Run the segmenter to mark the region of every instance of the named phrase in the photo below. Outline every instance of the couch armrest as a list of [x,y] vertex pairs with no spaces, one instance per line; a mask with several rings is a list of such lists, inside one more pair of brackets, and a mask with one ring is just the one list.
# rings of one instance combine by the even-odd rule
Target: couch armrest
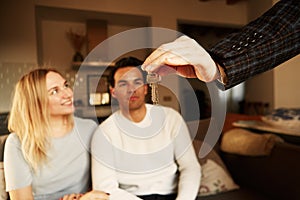
[[1,135],[0,138],[0,162],[4,161],[3,160],[4,148],[6,140],[8,135]]
[[300,146],[287,143],[277,143],[269,156],[259,156],[255,157],[238,155],[221,152],[221,156],[233,178],[239,185],[252,188],[269,196],[273,199],[294,199],[300,196],[299,183],[300,179],[300,175],[299,171],[300,167]]

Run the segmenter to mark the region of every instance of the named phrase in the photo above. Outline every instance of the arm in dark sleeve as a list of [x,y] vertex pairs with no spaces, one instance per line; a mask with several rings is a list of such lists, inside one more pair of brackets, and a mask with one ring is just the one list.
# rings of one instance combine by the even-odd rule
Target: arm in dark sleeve
[[260,17],[246,25],[240,32],[231,34],[211,48],[209,52],[212,57],[221,67],[221,74],[223,73],[222,81],[225,89],[230,88],[257,74],[262,73],[275,67],[300,53],[300,33],[299,29],[300,13],[300,0],[281,0]]

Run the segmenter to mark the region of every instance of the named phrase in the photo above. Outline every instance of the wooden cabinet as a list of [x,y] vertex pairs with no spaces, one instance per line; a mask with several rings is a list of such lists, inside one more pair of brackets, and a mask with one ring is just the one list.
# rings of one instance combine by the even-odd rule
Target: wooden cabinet
[[107,34],[107,23],[105,20],[91,19],[86,21],[86,25],[87,43],[87,52],[91,52],[97,45],[106,39],[107,39],[108,35]]

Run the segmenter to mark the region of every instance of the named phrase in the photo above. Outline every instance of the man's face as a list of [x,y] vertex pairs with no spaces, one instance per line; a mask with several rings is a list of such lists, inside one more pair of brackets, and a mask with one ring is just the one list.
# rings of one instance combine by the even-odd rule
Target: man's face
[[121,68],[117,70],[114,76],[115,83],[115,87],[111,89],[111,93],[113,97],[117,99],[119,103],[120,109],[124,111],[129,111],[136,110],[142,107],[145,103],[145,96],[147,93],[147,86],[144,82],[142,73],[135,67],[128,66],[128,67]]

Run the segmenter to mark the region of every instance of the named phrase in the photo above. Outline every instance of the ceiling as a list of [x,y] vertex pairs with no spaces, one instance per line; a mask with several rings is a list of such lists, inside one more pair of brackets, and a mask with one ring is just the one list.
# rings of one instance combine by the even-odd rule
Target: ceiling
[[[240,1],[243,1],[241,0],[225,0],[227,5],[231,5],[236,3]],[[209,0],[198,0],[200,1],[204,1],[202,2],[207,1],[211,1]]]

